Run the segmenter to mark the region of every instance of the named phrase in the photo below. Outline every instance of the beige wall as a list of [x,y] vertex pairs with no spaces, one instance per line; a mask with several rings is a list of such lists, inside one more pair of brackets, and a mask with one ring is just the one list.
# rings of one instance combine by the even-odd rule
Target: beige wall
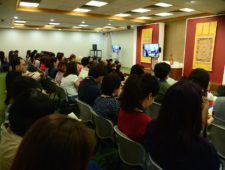
[[169,60],[170,55],[172,54],[174,59],[174,61],[183,62],[184,48],[185,38],[186,20],[181,20],[183,21],[179,21],[168,23],[165,24],[165,33],[164,50],[164,60]]

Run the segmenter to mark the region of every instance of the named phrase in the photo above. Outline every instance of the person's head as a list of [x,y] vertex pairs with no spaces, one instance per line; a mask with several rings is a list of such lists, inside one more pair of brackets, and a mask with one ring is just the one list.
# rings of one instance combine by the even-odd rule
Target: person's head
[[64,115],[56,114],[52,114],[41,119],[35,123],[25,136],[21,143],[14,160],[11,170],[48,170],[54,169],[61,170],[86,170],[88,162],[92,154],[94,146],[94,138],[86,126],[82,123],[68,117]]
[[101,88],[102,94],[110,96],[118,96],[120,92],[121,80],[119,76],[118,75],[118,74],[111,72],[113,73],[111,73],[104,77],[102,83]]
[[53,56],[50,60],[50,68],[57,68],[58,67],[58,63],[59,63],[58,59],[54,57]]
[[12,70],[18,72],[25,73],[27,70],[27,64],[25,60],[23,58],[19,57],[14,57],[11,61]]
[[[164,97],[161,107],[159,115],[157,121],[156,133],[157,139],[156,143],[160,143],[165,147],[171,144],[172,145],[177,144],[177,149],[182,152],[182,149],[186,148],[186,149],[190,146],[190,142],[199,135],[202,127],[202,92],[198,85],[192,82],[188,81],[181,81],[176,83],[168,89]],[[157,145],[160,147],[162,146]]]
[[90,60],[91,59],[87,57],[83,57],[81,60],[81,64],[85,67],[87,67],[89,64]]
[[18,76],[18,78],[17,76],[13,82],[12,91],[12,98],[15,98],[16,97],[23,92],[29,89],[37,89],[41,90],[42,88],[40,83],[36,80],[30,77],[26,76]]
[[76,60],[76,55],[72,54],[71,54],[69,58],[70,63],[71,62],[75,62]]
[[40,118],[46,115],[50,114],[54,112],[54,107],[53,103],[49,98],[49,97],[38,90],[36,89],[28,89],[20,94],[16,97],[15,97],[14,101],[9,110],[9,121],[11,130],[16,134],[20,136],[24,136],[24,135],[29,128],[30,128],[32,124]]
[[69,62],[67,65],[66,73],[64,74],[64,78],[65,77],[71,74],[76,75],[78,74],[77,70],[77,66],[76,62]]
[[64,59],[64,53],[58,52],[56,56],[56,57],[59,61],[63,61]]
[[105,66],[104,65],[99,63],[100,64],[93,64],[90,68],[88,75],[94,79],[96,83],[100,83],[103,79],[106,74],[107,74],[107,70]]
[[130,73],[132,76],[132,74],[139,75],[139,76],[144,74],[144,66],[139,64],[136,64],[132,66]]
[[65,73],[67,69],[67,63],[64,61],[62,61],[58,63],[58,70],[61,72]]
[[154,68],[154,71],[155,75],[158,79],[163,80],[167,79],[167,78],[169,74],[171,69],[170,65],[164,62],[159,62],[161,63],[157,63]]
[[200,86],[203,91],[203,95],[205,95],[206,97],[207,93],[207,92],[209,84],[210,78],[209,74],[206,70],[199,68],[195,69],[190,73],[190,74],[188,78],[190,80],[194,82]]
[[123,91],[120,97],[120,103],[122,108],[126,111],[132,111],[136,109],[141,109],[146,108],[151,105],[151,104],[154,100],[154,99],[157,94],[159,90],[159,84],[157,79],[151,75],[149,74],[145,74],[141,76],[140,76],[133,74],[127,79],[123,88]]

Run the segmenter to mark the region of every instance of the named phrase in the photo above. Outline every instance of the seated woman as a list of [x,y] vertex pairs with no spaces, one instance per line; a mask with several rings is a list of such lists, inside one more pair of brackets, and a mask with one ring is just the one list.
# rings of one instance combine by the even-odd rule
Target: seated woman
[[204,135],[206,135],[205,132],[206,134],[205,128],[206,130],[207,125],[211,123],[213,119],[208,113],[209,103],[207,96],[207,93],[209,88],[209,84],[210,78],[209,74],[206,70],[199,68],[195,69],[194,69],[190,74],[188,78],[190,80],[197,84],[202,90],[203,93],[202,98],[203,96],[202,109],[202,116],[204,131]]
[[102,116],[107,119],[111,120],[114,124],[117,124],[117,115],[119,111],[119,103],[117,99],[116,98],[119,94],[120,93],[120,89],[121,81],[119,76],[115,73],[110,73],[109,75],[105,76],[102,82],[101,89],[102,94],[95,100],[93,108],[96,113]]
[[201,112],[202,106],[202,91],[195,83],[186,81],[180,81],[169,88],[165,95],[158,118],[150,123],[149,124],[146,129],[145,142],[145,146],[147,150],[150,154],[152,158],[162,169],[171,170],[198,170],[202,169],[207,170],[219,170],[220,162],[216,151],[212,145],[205,139],[200,136],[200,134],[202,127],[202,116]]
[[151,105],[159,89],[159,84],[156,78],[152,76],[149,74],[145,74],[141,76],[136,75],[134,74],[135,75],[130,75],[130,76],[125,83],[124,88],[123,86],[123,91],[120,97],[120,101],[121,107],[118,116],[118,128],[126,135],[130,138],[134,140],[139,142],[143,142],[146,127],[151,120],[151,118],[145,113],[145,109]]
[[61,83],[62,78],[66,71],[67,67],[67,63],[64,61],[62,61],[58,63],[58,72],[57,72],[55,77],[55,81],[59,86]]
[[68,101],[71,102],[75,102],[76,98],[78,98],[78,94],[77,89],[80,83],[80,82],[77,75],[77,67],[75,62],[71,62],[67,64],[67,68],[66,72],[63,77],[60,85],[66,92],[68,97]]
[[36,123],[31,128],[26,135],[23,140],[18,150],[12,166],[11,170],[76,170],[85,170],[89,169],[88,164],[93,152],[95,140],[94,136],[82,123],[63,115],[57,114],[53,114],[53,115],[45,117],[41,119]]

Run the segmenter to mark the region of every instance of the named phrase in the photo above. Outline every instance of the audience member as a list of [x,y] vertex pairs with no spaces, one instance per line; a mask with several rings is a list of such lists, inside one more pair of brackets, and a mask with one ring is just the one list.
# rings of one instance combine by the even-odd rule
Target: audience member
[[143,66],[139,64],[136,64],[132,66],[130,73],[130,75],[134,74],[140,76],[144,74],[144,66]]
[[5,102],[5,103],[7,106],[10,102],[10,100],[12,96],[12,88],[14,84],[14,79],[17,77],[22,75],[22,73],[26,73],[27,69],[27,64],[25,60],[19,57],[16,57],[12,59],[10,63],[11,63],[12,69],[12,71],[9,71],[6,76],[6,88],[7,92]]
[[91,106],[93,106],[94,102],[97,97],[101,95],[101,91],[100,90],[99,85],[102,81],[107,72],[107,71],[104,65],[100,64],[96,64],[96,65],[91,66],[89,72],[89,76],[82,80],[78,89],[78,95],[80,100],[90,105]]
[[116,97],[119,95],[120,91],[121,81],[119,76],[115,73],[110,73],[109,75],[105,76],[102,82],[101,89],[101,96],[100,96],[95,100],[93,108],[96,113],[101,116],[112,121],[115,124],[117,124],[117,117],[119,110],[119,103]]
[[215,102],[215,103],[213,107],[213,119],[214,117],[213,123],[220,125],[225,127],[225,104],[224,106],[225,102],[225,97],[218,97]]
[[122,64],[118,63],[116,65],[116,70],[115,71],[119,76],[122,82],[123,81],[125,80],[123,73],[121,71],[121,65]]
[[[209,84],[210,77],[208,72],[206,70],[199,68],[195,69],[190,73],[190,74],[188,78],[190,80],[197,84],[202,90],[203,94],[202,113],[203,119],[202,117],[203,123],[203,127],[206,128],[207,124],[210,124],[212,121],[212,117],[208,115],[209,101],[208,103],[207,95]],[[204,131],[204,133],[207,132],[205,131]],[[207,129],[203,129],[205,130]],[[203,134],[205,135],[207,134]]]
[[57,170],[86,170],[91,168],[88,168],[88,163],[93,153],[95,140],[94,137],[87,128],[82,123],[63,115],[53,114],[45,117],[36,122],[28,132],[22,141],[17,153],[13,164],[11,170]]
[[74,103],[78,97],[78,94],[77,89],[79,86],[80,82],[77,75],[77,67],[75,62],[69,62],[67,65],[67,70],[62,79],[60,86],[67,92],[68,100],[69,102]]
[[167,81],[168,76],[169,78],[169,74],[171,69],[170,65],[164,62],[160,62],[162,63],[157,63],[154,68],[154,72],[156,79],[157,77],[160,83],[160,89],[155,99],[156,102],[161,103],[162,103],[163,99],[164,96],[167,90],[170,86],[170,85]]
[[69,62],[76,62],[76,55],[72,54],[71,54],[69,58]]
[[165,95],[157,120],[150,122],[146,129],[145,142],[144,142],[147,150],[150,154],[152,158],[162,169],[173,170],[198,170],[202,169],[209,170],[219,170],[220,162],[216,151],[212,145],[206,140],[200,136],[200,134],[202,127],[202,120],[201,111],[202,105],[202,91],[195,83],[186,81],[182,81],[175,84],[168,89]]
[[151,118],[146,114],[145,109],[151,105],[159,89],[159,85],[157,79],[149,74],[145,74],[141,76],[140,76],[133,74],[126,80],[123,90],[120,97],[120,105],[121,107],[118,116],[118,128],[126,135],[130,138],[134,140],[139,142],[143,142],[145,131],[147,125],[151,120]]
[[87,77],[88,76],[89,68],[89,64],[90,66],[89,62],[89,58],[88,57],[84,57],[81,59],[81,63],[83,67],[82,68],[79,74],[79,78],[82,78],[83,79]]
[[54,112],[54,106],[52,102],[46,95],[35,89],[29,89],[18,95],[15,99],[9,110],[9,123],[3,123],[1,126],[1,133],[0,156],[0,169],[3,170],[9,170],[10,168],[18,147],[22,139],[22,138],[26,132],[35,121],[44,116],[50,114]]
[[59,62],[57,58],[51,58],[50,61],[50,66],[48,70],[48,74],[50,78],[51,77],[53,79],[55,79],[56,75],[58,71],[57,66],[58,68],[58,64]]
[[67,63],[64,61],[60,62],[59,61],[58,67],[58,71],[55,78],[55,82],[60,85],[61,83],[61,79],[62,81],[63,76],[65,73],[67,69]]

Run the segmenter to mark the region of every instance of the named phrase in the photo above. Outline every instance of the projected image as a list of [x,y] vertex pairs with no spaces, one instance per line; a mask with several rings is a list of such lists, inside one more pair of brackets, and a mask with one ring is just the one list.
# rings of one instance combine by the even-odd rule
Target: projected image
[[113,45],[112,46],[112,52],[114,53],[118,53],[121,49],[120,45],[115,45],[117,44]]
[[159,55],[159,44],[144,44],[143,47],[143,56],[146,57],[158,57]]

